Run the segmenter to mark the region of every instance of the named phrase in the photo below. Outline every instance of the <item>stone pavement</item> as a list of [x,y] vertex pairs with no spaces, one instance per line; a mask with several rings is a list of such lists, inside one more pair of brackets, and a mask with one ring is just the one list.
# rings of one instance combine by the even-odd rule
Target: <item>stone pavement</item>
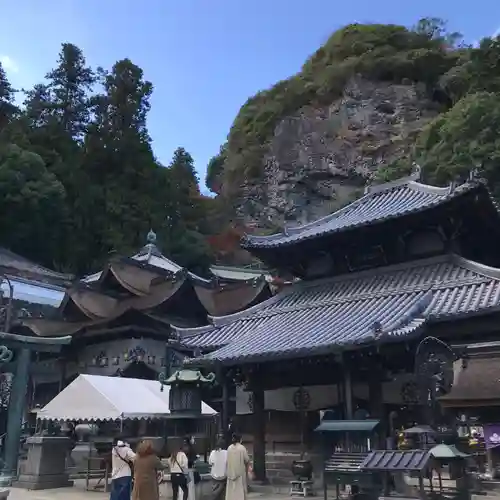
[[[10,495],[8,500],[109,500],[109,493],[104,493],[101,491],[86,491],[84,485],[83,481],[76,481],[74,488],[65,488],[50,490],[34,491],[15,488],[11,488]],[[291,500],[287,488],[281,488],[273,493],[268,493],[250,492],[248,495],[248,500]],[[488,496],[472,496],[472,500],[500,500],[500,493],[496,492],[488,492]],[[170,489],[168,485],[162,485],[160,493],[160,500],[171,500]],[[322,500],[323,496],[321,491],[317,491],[315,498],[318,500]],[[199,499],[203,500],[203,496]],[[294,496],[294,500],[298,498]]]
[[[109,500],[109,493],[104,493],[101,491],[85,491],[84,481],[75,481],[75,486],[72,488],[64,488],[49,490],[43,490],[35,491],[16,488],[11,488],[8,500],[105,500]],[[248,500],[286,500],[289,495],[265,495],[261,493],[251,492],[248,496]],[[161,486],[160,495],[160,500],[167,500],[171,499],[170,488],[167,484]]]

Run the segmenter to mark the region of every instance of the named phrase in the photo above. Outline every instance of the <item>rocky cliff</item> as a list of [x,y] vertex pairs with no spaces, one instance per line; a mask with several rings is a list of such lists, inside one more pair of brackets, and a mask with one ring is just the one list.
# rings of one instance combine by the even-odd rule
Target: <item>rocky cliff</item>
[[260,177],[248,180],[244,183],[236,204],[238,213],[246,224],[281,226],[288,221],[303,223],[328,214],[357,197],[379,168],[409,155],[417,133],[438,114],[435,103],[429,99],[425,86],[408,82],[401,84],[370,81],[361,77],[353,77],[347,83],[341,97],[330,104],[318,107],[306,106],[277,123],[271,138],[265,145],[262,156],[263,173]]
[[449,34],[441,20],[424,19],[411,29],[393,25],[350,25],[338,31],[306,61],[299,73],[250,98],[242,107],[219,154],[211,160],[207,172],[207,185],[217,193],[226,214],[262,231],[277,230],[287,223],[301,223],[332,212],[362,194],[366,183],[392,179],[408,173],[414,160],[422,167],[426,181],[440,184],[464,175],[473,167],[481,169],[494,191],[500,194],[499,145],[495,131],[500,125],[499,77],[500,37],[484,39],[478,48],[463,47],[456,32]]

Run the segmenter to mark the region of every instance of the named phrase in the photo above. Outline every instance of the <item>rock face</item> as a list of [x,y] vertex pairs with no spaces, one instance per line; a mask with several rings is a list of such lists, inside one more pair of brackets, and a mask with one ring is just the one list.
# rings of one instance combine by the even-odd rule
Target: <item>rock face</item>
[[286,223],[304,223],[330,213],[359,196],[378,168],[408,155],[415,136],[425,124],[438,114],[437,106],[427,97],[424,86],[408,84],[397,85],[388,83],[373,82],[357,77],[349,81],[341,98],[324,107],[306,106],[295,114],[284,119],[276,126],[273,136],[265,148],[263,174],[261,179],[249,181],[244,186],[236,208],[246,225],[281,227]]

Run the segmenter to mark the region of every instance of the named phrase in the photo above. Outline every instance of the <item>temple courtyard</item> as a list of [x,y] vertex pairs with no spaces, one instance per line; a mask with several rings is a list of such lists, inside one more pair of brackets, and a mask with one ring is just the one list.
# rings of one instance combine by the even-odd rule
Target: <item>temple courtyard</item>
[[[73,488],[66,488],[47,490],[36,491],[14,488],[12,488],[9,496],[9,500],[100,500],[109,499],[109,493],[104,493],[101,491],[86,491],[84,485],[77,481]],[[282,499],[288,497],[288,495],[280,494],[275,494],[271,495],[254,492],[248,494],[248,500],[267,500]],[[160,493],[160,498],[171,498],[170,488],[164,487]],[[202,496],[200,500],[204,498]]]
[[[109,500],[109,494],[101,491],[85,491],[84,481],[76,481],[74,487],[70,488],[65,488],[35,491],[16,488],[12,488],[10,493],[9,500]],[[248,496],[248,500],[282,500],[290,498],[301,498],[299,497],[290,497],[286,486],[282,486],[278,488],[267,487],[274,492],[249,492]],[[489,491],[487,495],[472,495],[473,500],[500,500],[500,490]],[[171,499],[171,490],[167,485],[163,485],[160,491],[160,499]],[[314,498],[323,499],[323,491],[317,491]],[[334,499],[334,489],[329,492],[329,498]],[[208,496],[201,495],[198,500],[202,500]]]

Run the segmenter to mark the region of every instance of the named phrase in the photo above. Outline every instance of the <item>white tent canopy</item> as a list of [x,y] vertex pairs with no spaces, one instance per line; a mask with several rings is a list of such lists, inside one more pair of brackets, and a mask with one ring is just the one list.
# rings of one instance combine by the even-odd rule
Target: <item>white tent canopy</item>
[[[80,375],[36,414],[41,420],[76,421],[107,421],[121,419],[138,419],[161,418],[167,417],[170,413],[169,404],[169,397],[170,387],[166,385],[161,393],[159,381],[92,375]],[[202,415],[212,415],[217,414],[214,410],[202,401]]]

